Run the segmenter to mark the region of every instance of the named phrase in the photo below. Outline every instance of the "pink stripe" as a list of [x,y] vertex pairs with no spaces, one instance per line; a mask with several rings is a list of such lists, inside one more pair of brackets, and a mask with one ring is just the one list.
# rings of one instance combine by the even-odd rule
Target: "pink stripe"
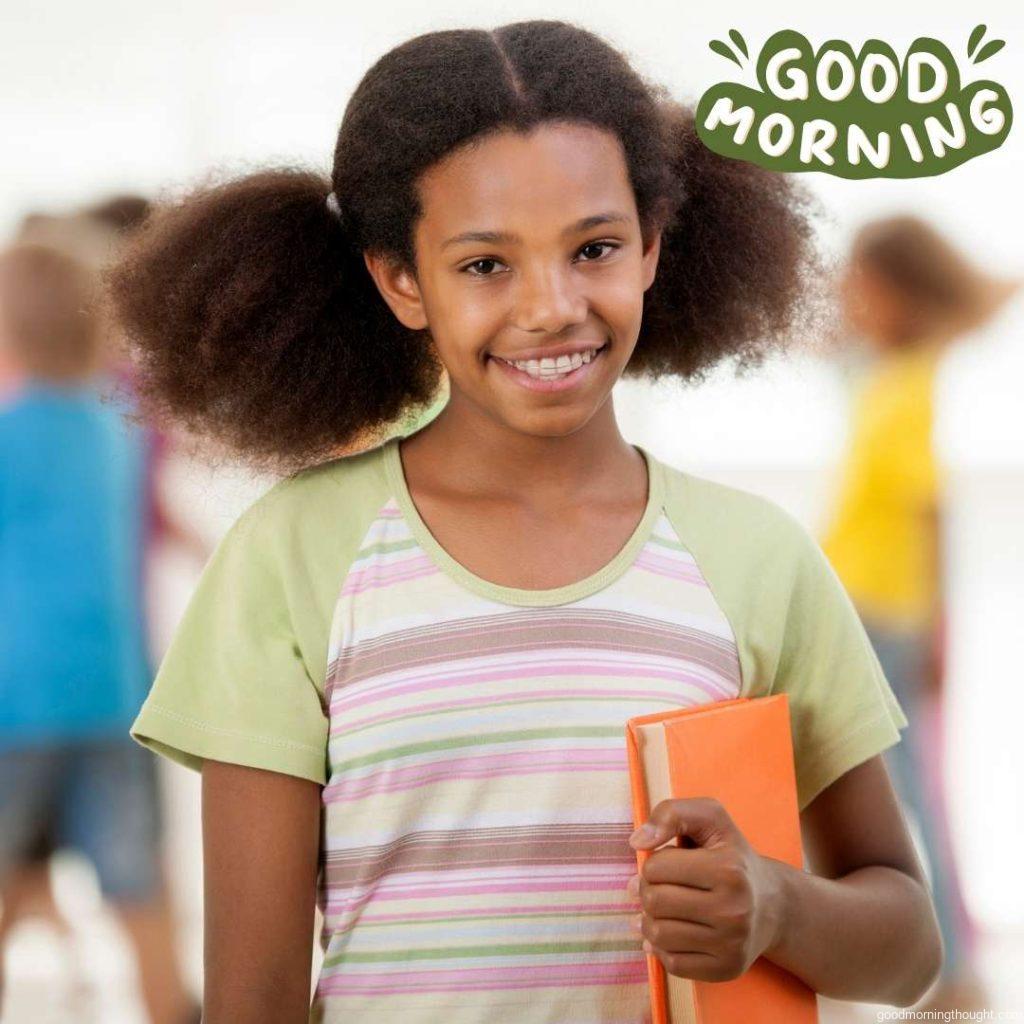
[[[672,697],[663,691],[649,690],[631,690],[611,691],[599,689],[583,689],[579,690],[552,689],[536,691],[512,691],[500,694],[502,703],[509,701],[519,701],[527,703],[531,700],[551,697],[576,698],[591,696],[627,700],[644,698],[668,700]],[[409,709],[404,708],[385,712],[360,719],[349,719],[339,722],[331,731],[331,736],[346,732],[350,733],[363,727],[395,719]],[[416,712],[424,712],[436,710],[450,710],[494,704],[494,695],[455,701],[440,701],[416,705]]]
[[[727,695],[725,690],[700,678],[696,667],[682,671],[678,668],[663,669],[634,662],[617,665],[606,662],[562,661],[549,657],[541,662],[509,662],[503,658],[501,666],[492,669],[474,668],[458,671],[448,668],[427,676],[419,676],[403,682],[361,687],[354,693],[340,679],[336,679],[335,692],[340,696],[331,699],[330,712],[332,717],[345,711],[350,707],[363,704],[370,698],[381,700],[399,696],[407,696],[433,688],[442,689],[454,686],[464,686],[467,680],[482,682],[501,681],[512,679],[539,679],[550,675],[593,676],[647,679],[653,677],[692,684],[715,700]],[[577,691],[572,688],[560,691],[570,699]]]
[[690,562],[678,562],[666,557],[657,555],[647,550],[642,550],[635,562],[636,566],[659,575],[707,588],[708,584],[696,565]]
[[396,562],[383,568],[380,562],[373,563],[371,567],[349,573],[340,592],[340,596],[357,595],[373,589],[382,589],[397,583],[416,579],[435,574],[440,571],[430,560],[423,557],[415,557]]
[[323,804],[348,802],[376,794],[397,792],[440,781],[463,782],[469,778],[480,779],[514,775],[535,774],[554,770],[558,772],[607,771],[622,772],[627,758],[624,750],[607,751],[569,748],[556,750],[541,750],[448,759],[424,765],[420,764],[398,769],[385,768],[361,779],[352,779],[346,775],[336,786],[332,781],[323,792]]
[[[511,918],[523,914],[547,912],[551,914],[574,914],[603,911],[627,913],[632,912],[631,908],[624,908],[623,903],[613,903],[593,904],[589,903],[553,905],[549,902],[544,904],[528,905],[517,905],[513,908],[501,908],[500,913]],[[424,911],[388,914],[362,912],[359,916],[359,922],[372,922],[403,921],[437,917],[437,911]],[[468,909],[460,908],[457,916],[479,917],[494,916],[495,908]],[[326,900],[326,909],[336,908],[341,901]]]
[[[518,884],[524,880],[524,870],[510,870],[506,868],[501,874],[489,869],[474,869],[470,878],[452,880],[453,869],[415,871],[417,884],[432,883],[445,884],[454,888],[460,885],[478,885],[482,883],[511,883]],[[603,886],[621,888],[635,871],[635,862],[621,867],[616,864],[602,864],[602,873],[585,873],[590,865],[572,865],[572,877],[580,882],[591,883],[590,888],[596,888],[598,883]],[[349,887],[349,891],[363,893],[388,893],[394,885],[406,885],[407,874],[385,875],[378,881],[372,881],[366,885]],[[531,865],[525,879],[535,886],[546,881],[553,883],[551,887],[556,891],[561,888],[565,873],[565,868],[544,874],[545,868]]]
[[344,964],[323,971],[316,990],[322,994],[357,995],[393,993],[397,985],[418,994],[430,991],[458,991],[507,990],[550,986],[611,985],[646,983],[648,978],[646,957],[640,948],[632,958],[610,963],[579,963],[527,966],[523,965],[495,968],[458,968],[428,971],[414,971],[392,968],[389,973],[354,972]]
[[[539,895],[546,893],[571,891],[624,892],[626,879],[636,870],[633,863],[627,871],[612,875],[594,876],[581,876],[575,872],[570,879],[531,878],[523,881],[521,875],[509,881],[487,877],[468,882],[450,882],[443,884],[426,885],[420,882],[410,886],[407,881],[408,875],[386,877],[365,887],[327,885],[325,893],[325,906],[332,915],[339,915],[353,909],[368,906],[374,900],[388,902],[404,900],[444,898],[478,895],[495,896],[509,893]],[[623,910],[622,904],[616,904],[611,908]]]

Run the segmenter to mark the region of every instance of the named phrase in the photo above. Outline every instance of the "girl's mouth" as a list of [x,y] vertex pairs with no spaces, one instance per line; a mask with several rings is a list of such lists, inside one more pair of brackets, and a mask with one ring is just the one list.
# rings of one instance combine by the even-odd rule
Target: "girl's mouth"
[[529,390],[541,392],[559,392],[582,385],[594,372],[595,363],[601,361],[609,345],[607,341],[594,351],[589,361],[583,363],[579,366],[560,373],[550,370],[532,374],[498,356],[488,356],[489,361],[493,361],[507,379]]

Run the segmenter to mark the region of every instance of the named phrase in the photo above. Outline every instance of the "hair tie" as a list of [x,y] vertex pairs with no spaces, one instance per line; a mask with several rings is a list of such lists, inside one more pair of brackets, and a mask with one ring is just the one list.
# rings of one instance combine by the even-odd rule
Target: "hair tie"
[[336,195],[332,190],[326,198],[326,204],[327,208],[336,220],[341,221],[341,209]]

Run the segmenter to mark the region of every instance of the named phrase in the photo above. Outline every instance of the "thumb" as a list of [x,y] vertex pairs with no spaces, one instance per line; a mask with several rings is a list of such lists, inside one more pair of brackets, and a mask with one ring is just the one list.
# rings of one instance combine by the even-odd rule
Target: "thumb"
[[629,843],[635,849],[643,849],[662,845],[674,837],[679,837],[682,846],[714,846],[731,830],[732,822],[720,801],[709,798],[664,799],[656,805],[649,816],[649,820],[630,836]]

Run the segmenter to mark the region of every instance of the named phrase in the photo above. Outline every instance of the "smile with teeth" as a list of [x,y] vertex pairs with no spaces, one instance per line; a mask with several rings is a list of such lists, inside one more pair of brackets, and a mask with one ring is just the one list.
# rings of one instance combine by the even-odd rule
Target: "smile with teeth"
[[555,380],[562,379],[575,370],[591,361],[604,346],[598,347],[570,355],[564,355],[557,358],[546,357],[539,360],[533,359],[526,361],[507,360],[497,356],[494,357],[526,373],[535,379],[548,380]]

